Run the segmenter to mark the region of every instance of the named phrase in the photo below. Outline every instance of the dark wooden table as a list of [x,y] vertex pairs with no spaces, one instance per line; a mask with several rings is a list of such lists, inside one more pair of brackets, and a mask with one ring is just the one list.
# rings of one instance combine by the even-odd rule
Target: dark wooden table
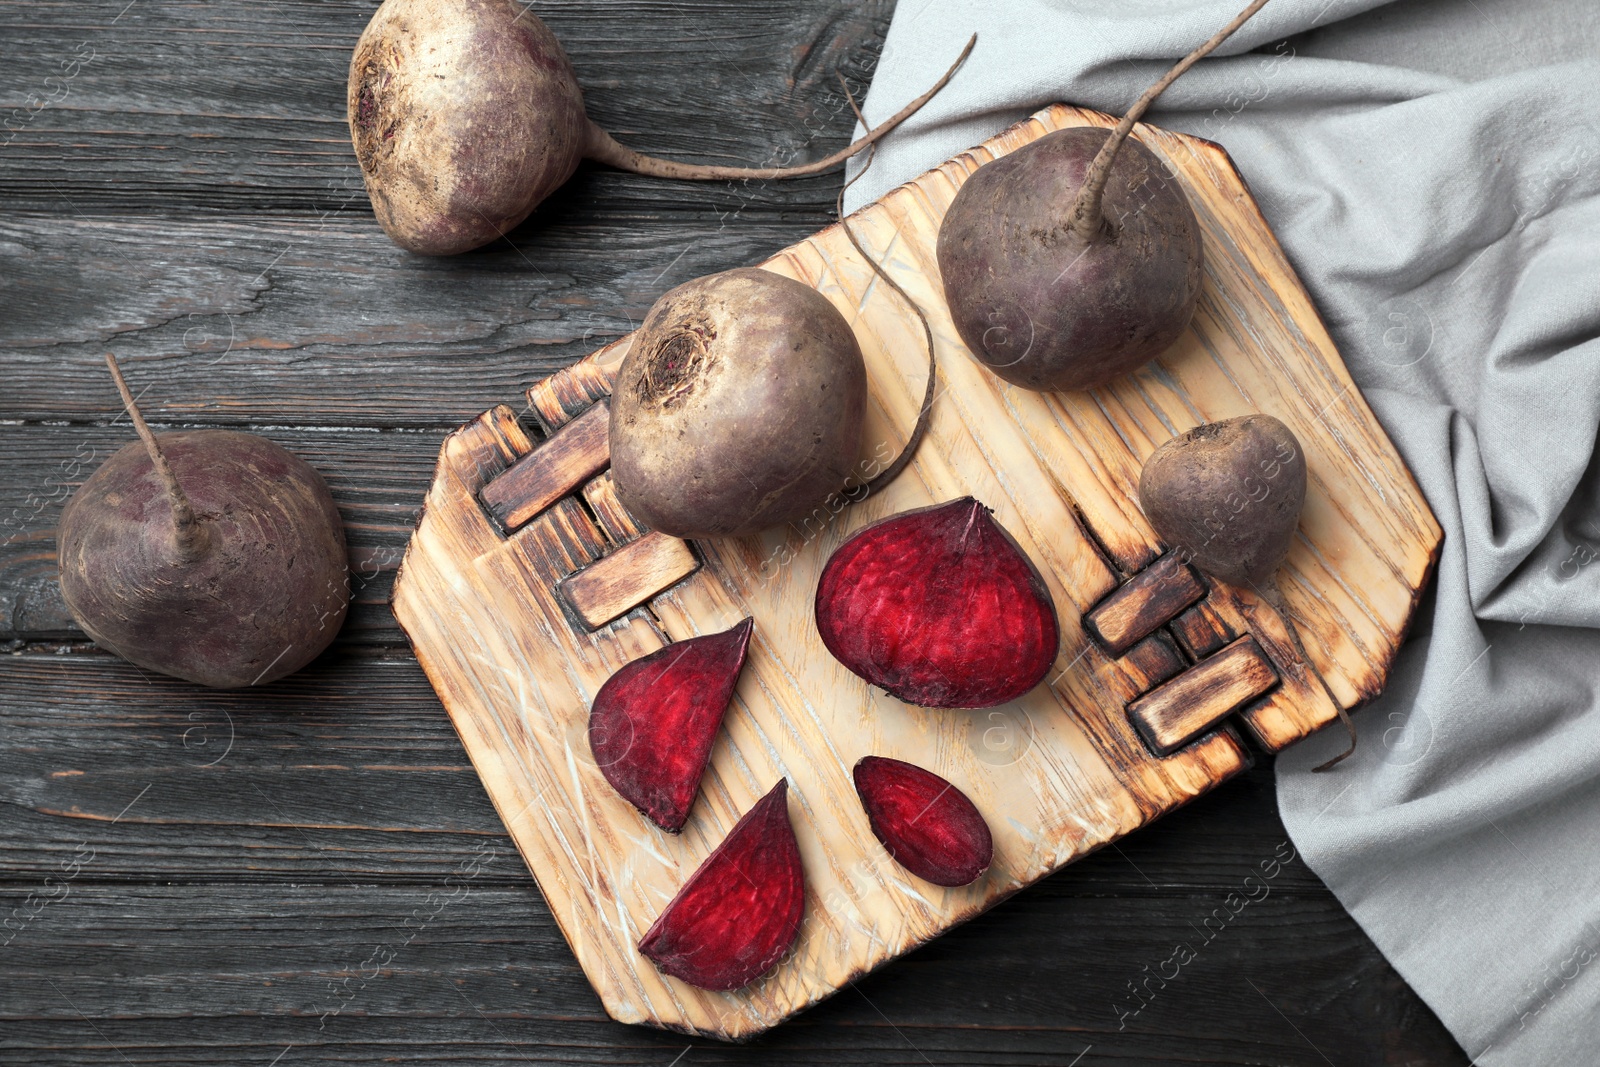
[[[0,640],[0,1061],[9,1064],[706,1063],[1458,1065],[1467,1059],[1304,863],[1285,861],[1263,895],[1244,879],[1292,853],[1275,808],[1270,761],[1164,822],[1055,876],[749,1046],[730,1047],[612,1023],[602,1013],[385,606],[391,580],[445,431],[633,326],[661,291],[697,275],[758,260],[829,222],[837,176],[779,184],[663,184],[589,167],[508,242],[455,260],[421,260],[394,249],[374,223],[345,131],[344,87],[349,51],[375,5],[359,0],[222,5],[159,0],[0,3],[0,203]],[[131,434],[100,359],[118,353],[151,420],[168,427],[249,427],[286,445],[325,472],[347,521],[359,594],[335,650],[301,674],[261,690],[216,694],[147,675],[87,645],[60,602],[52,527],[73,487]],[[538,6],[571,51],[595,118],[635,148],[752,165],[814,158],[844,143],[851,125],[835,71],[864,88],[893,8],[886,0],[792,0],[772,5],[591,0]],[[1172,978],[1176,945],[1195,952]]]

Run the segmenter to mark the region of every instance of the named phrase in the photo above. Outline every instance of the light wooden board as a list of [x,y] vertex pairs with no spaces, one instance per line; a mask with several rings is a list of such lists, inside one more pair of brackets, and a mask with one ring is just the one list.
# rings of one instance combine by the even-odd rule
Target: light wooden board
[[[1187,802],[1247,765],[1249,752],[1227,722],[1165,758],[1154,757],[1131,727],[1126,706],[1172,676],[1174,650],[1254,634],[1282,682],[1233,718],[1273,751],[1332,721],[1335,709],[1291,650],[1278,619],[1248,594],[1214,584],[1174,636],[1165,626],[1118,658],[1084,635],[1083,615],[1163,552],[1134,499],[1140,463],[1162,440],[1199,422],[1264,410],[1288,422],[1305,445],[1312,486],[1283,584],[1313,661],[1341,702],[1352,706],[1378,693],[1436,555],[1441,534],[1412,479],[1350,380],[1319,319],[1226,155],[1214,144],[1141,126],[1135,134],[1182,176],[1203,231],[1207,280],[1193,328],[1159,363],[1096,393],[1042,395],[1009,388],[969,358],[943,308],[933,250],[940,218],[962,180],[979,165],[1057,127],[1112,121],[1094,113],[1056,106],[912,182],[852,217],[859,237],[931,316],[938,352],[939,391],[929,432],[912,466],[882,494],[817,522],[736,540],[696,543],[699,569],[654,564],[637,574],[637,607],[592,633],[558,586],[599,559],[607,604],[618,596],[616,551],[666,558],[659,545],[644,552],[602,474],[511,532],[487,514],[477,494],[536,444],[510,408],[495,408],[449,437],[394,591],[394,608],[484,783],[608,1012],[617,1019],[730,1038],[756,1034],[1054,870]],[[1061,619],[1063,646],[1049,681],[1015,704],[975,713],[916,709],[874,692],[830,657],[816,636],[810,607],[821,565],[849,533],[884,515],[969,494],[983,500],[1041,568]],[[614,669],[666,642],[725,628],[749,613],[757,622],[749,660],[689,822],[680,837],[663,834],[614,793],[594,765],[585,734],[589,701]],[[710,994],[659,974],[634,946],[672,895],[739,817],[783,775],[809,881],[806,916],[796,949],[760,981],[734,993]],[[895,755],[942,773],[974,798],[995,831],[995,866],[973,886],[941,890],[898,869],[873,838],[850,781],[850,766],[865,754]],[[817,287],[852,321],[867,361],[871,391],[864,457],[893,455],[915,418],[927,366],[918,323],[833,226],[764,265]],[[627,337],[528,391],[535,421],[555,435],[604,395],[630,341]],[[552,449],[566,469],[588,471],[568,437]],[[549,489],[524,467],[517,479]]]

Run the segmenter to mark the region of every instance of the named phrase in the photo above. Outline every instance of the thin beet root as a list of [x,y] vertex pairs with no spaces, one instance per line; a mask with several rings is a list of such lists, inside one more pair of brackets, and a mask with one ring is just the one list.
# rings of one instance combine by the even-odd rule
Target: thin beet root
[[1159,356],[1189,327],[1200,292],[1203,257],[1197,222],[1177,179],[1152,152],[1127,138],[1134,124],[1173,80],[1226,39],[1267,1],[1255,0],[1234,21],[1174,66],[1135,103],[1112,131],[1085,127],[1057,131],[980,168],[960,189],[942,222],[936,250],[946,298],[959,334],[975,357],[1004,380],[1034,390],[1081,390],[1103,385]]
[[980,812],[965,794],[942,777],[907,762],[870,755],[859,760],[852,771],[855,785],[874,834],[898,863],[916,876],[940,886],[953,887],[971,884],[989,868],[993,854],[992,834]]
[[849,670],[907,703],[933,708],[976,708],[996,706],[1023,696],[1045,677],[1059,650],[1059,628],[1052,600],[1035,566],[980,502],[968,497],[940,505],[895,515],[862,529],[840,546],[823,569],[815,601],[816,624],[825,646]]
[[814,288],[762,269],[746,267],[702,277],[668,290],[652,307],[620,367],[613,390],[609,428],[613,476],[620,499],[639,520],[654,529],[680,537],[737,536],[800,519],[844,487],[857,461],[867,398],[866,368],[857,340],[844,316]]
[[753,624],[748,618],[727,631],[677,642],[623,666],[600,689],[592,707],[588,728],[590,746],[602,774],[619,793],[665,831],[678,833],[688,817],[724,716],[745,661]]
[[813,163],[791,167],[745,168],[695,165],[653,158],[627,149],[589,120],[571,63],[556,37],[524,4],[507,0],[385,0],[364,30],[352,56],[347,89],[347,116],[354,146],[378,220],[394,242],[416,253],[439,255],[461,253],[505,235],[570,178],[584,157],[645,175],[696,180],[789,178],[821,173],[834,168],[896,127],[942,88],[971,51],[975,37],[945,75],[931,89],[849,147]]
[[348,565],[342,523],[324,480],[309,465],[266,438],[232,431],[208,430],[153,434],[145,423],[112,355],[105,358],[141,439],[117,451],[89,477],[66,504],[57,533],[62,595],[77,622],[97,644],[141,667],[219,689],[264,684],[302,668],[325,649],[342,626],[349,600]]
[[[1277,612],[1304,670],[1311,665],[1276,576],[1297,530],[1307,490],[1307,472],[1303,447],[1289,427],[1270,415],[1254,414],[1196,427],[1162,444],[1147,460],[1140,474],[1140,505],[1158,535],[1202,571],[1230,584],[1251,588]],[[1312,671],[1351,735],[1347,751],[1314,769],[1324,772],[1353,753],[1357,738],[1352,720],[1318,673]]]
[[788,817],[786,781],[781,780],[748,811],[682,887],[640,941],[639,950],[663,972],[709,991],[727,991],[745,986],[769,970],[797,940],[804,909],[804,875],[798,844]]

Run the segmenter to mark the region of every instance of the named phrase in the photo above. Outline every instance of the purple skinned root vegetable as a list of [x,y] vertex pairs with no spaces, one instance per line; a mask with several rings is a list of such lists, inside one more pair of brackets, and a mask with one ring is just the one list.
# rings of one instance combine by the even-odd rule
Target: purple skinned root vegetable
[[341,627],[350,597],[347,554],[340,516],[323,479],[306,463],[265,438],[233,431],[207,430],[153,434],[146,425],[113,357],[105,357],[141,439],[117,451],[85,481],[65,506],[57,534],[62,595],[77,622],[98,645],[145,669],[220,689],[265,684],[302,668],[326,648]]
[[748,618],[726,631],[676,642],[623,666],[602,686],[593,703],[588,726],[588,739],[599,769],[616,791],[664,830],[677,834],[687,819],[745,661],[753,623]]
[[809,286],[760,268],[729,270],[693,280],[668,291],[653,305],[618,371],[612,397],[609,429],[613,475],[620,500],[648,527],[679,537],[738,536],[802,518],[845,485],[857,461],[867,399],[867,369],[851,326],[833,304]]
[[1175,65],[1134,104],[1112,131],[1086,127],[1056,131],[980,168],[958,191],[941,225],[936,251],[946,299],[958,332],[974,357],[1006,381],[1034,390],[1080,390],[1101,386],[1159,356],[1187,329],[1199,297],[1203,260],[1198,224],[1178,180],[1152,152],[1127,138],[1134,124],[1173,80],[1226,39],[1267,1],[1255,0],[1229,25]]
[[884,757],[863,757],[854,767],[852,778],[874,834],[896,861],[913,874],[936,885],[954,887],[967,885],[979,878],[992,863],[993,847],[991,832],[984,818],[966,794],[942,777],[910,763]]
[[588,119],[573,67],[556,37],[526,4],[512,0],[385,0],[366,27],[351,58],[346,107],[353,142],[378,221],[397,244],[418,254],[443,255],[464,252],[504,236],[568,179],[585,158],[646,175],[697,180],[789,178],[826,172],[889,132],[942,88],[971,50],[972,42],[935,86],[849,147],[813,163],[792,167],[746,168],[692,165],[645,156],[624,147]]
[[894,515],[862,529],[841,545],[825,565],[815,599],[815,621],[824,644],[841,663],[868,682],[909,703],[933,708],[978,708],[996,706],[1023,696],[1045,678],[1059,651],[1059,626],[1051,598],[1034,564],[980,502],[968,497],[940,505]]
[[781,780],[746,813],[673,898],[641,940],[639,948],[662,972],[709,991],[728,991],[746,986],[774,966],[796,941],[804,911],[804,875],[798,843],[789,820],[786,781]]

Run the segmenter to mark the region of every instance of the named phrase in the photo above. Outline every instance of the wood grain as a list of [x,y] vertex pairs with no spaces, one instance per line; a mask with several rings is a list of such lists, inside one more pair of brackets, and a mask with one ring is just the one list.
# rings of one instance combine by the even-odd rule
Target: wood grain
[[1128,713],[1139,733],[1158,755],[1167,755],[1202,735],[1243,704],[1262,696],[1278,684],[1280,678],[1252,636],[1246,635],[1129,704]]
[[652,530],[629,542],[603,558],[564,579],[559,587],[562,596],[586,628],[594,630],[616,619],[675,585],[698,569],[699,563],[685,541]]
[[[1216,146],[1146,129],[1140,135],[1190,182],[1191,199],[1220,206],[1200,214],[1210,264],[1195,341],[1179,345],[1143,393],[1099,396],[1025,394],[1002,388],[963,353],[935,289],[932,246],[942,212],[962,178],[980,163],[1059,126],[1109,119],[1055,107],[854,215],[853,226],[930,316],[939,350],[940,396],[923,445],[909,471],[875,498],[841,512],[828,528],[701,543],[702,569],[600,631],[573,626],[553,590],[602,552],[604,534],[582,510],[559,533],[540,519],[503,543],[474,500],[481,486],[532,448],[507,408],[494,410],[447,439],[425,513],[396,584],[394,607],[520,849],[553,905],[573,949],[613,1018],[729,1038],[754,1035],[1052,871],[1205,791],[1248,765],[1235,733],[1220,729],[1163,759],[1147,751],[1124,710],[1160,679],[1177,653],[1165,635],[1134,659],[1087,642],[1084,615],[1132,575],[1125,610],[1104,613],[1118,643],[1135,643],[1206,591],[1170,559],[1141,574],[1162,553],[1129,494],[1140,456],[1160,439],[1143,419],[1158,413],[1165,429],[1231,408],[1261,378],[1262,403],[1303,426],[1303,407],[1349,385],[1341,364],[1258,215],[1239,209],[1249,196]],[[983,500],[1041,568],[1063,624],[1063,653],[1052,681],[1016,704],[1038,740],[1003,776],[982,764],[962,717],[925,714],[872,693],[822,651],[808,614],[818,568],[842,538],[874,518],[967,494]],[[722,628],[748,615],[758,620],[749,663],[685,834],[669,841],[605,785],[583,742],[588,701],[617,665],[671,641]],[[657,973],[634,949],[639,934],[737,817],[780,775],[790,779],[809,884],[806,922],[792,957],[762,981],[730,994],[709,994]],[[996,866],[971,888],[933,893],[884,867],[849,785],[848,766],[864,752],[898,755],[945,773],[987,810],[996,811]],[[1314,488],[1338,514],[1369,514],[1373,479],[1402,519],[1357,539],[1375,562],[1355,584],[1392,653],[1437,544],[1437,528],[1404,468],[1358,398],[1336,414],[1341,442],[1354,442],[1368,478],[1340,477],[1322,439],[1311,445]],[[767,268],[806,281],[836,303],[862,340],[871,389],[866,451],[904,439],[920,401],[915,319],[877,291],[875,275],[835,226],[768,261]],[[606,392],[626,341],[530,389],[529,406],[554,430]],[[1335,717],[1309,671],[1285,671],[1276,715],[1289,726],[1255,732],[1279,746]],[[1252,602],[1226,587],[1208,591],[1220,617],[1281,653],[1288,635],[1263,626]],[[1244,659],[1227,651],[1208,674],[1204,661],[1154,691],[1172,694],[1190,675],[1205,692],[1233,694],[1214,672]],[[1381,687],[1381,664],[1359,657],[1330,661],[1343,678]],[[1277,676],[1259,653],[1240,690],[1260,695],[1259,676]],[[1288,307],[1303,345],[1287,350],[1288,329],[1264,322]],[[1342,546],[1351,535],[1307,521],[1311,533]],[[1146,397],[1143,413],[1129,411],[1130,395]],[[1176,735],[1160,721],[1161,752]],[[627,603],[611,596],[605,615]]]
[[610,459],[608,435],[609,405],[603,401],[594,404],[580,417],[553,434],[537,451],[527,454],[484,486],[479,495],[485,507],[509,531],[517,529],[561,498],[573,492],[608,466]]
[[1206,588],[1195,571],[1175,553],[1170,553],[1143,570],[1108,596],[1085,616],[1085,629],[1114,655],[1121,655],[1206,594]]

